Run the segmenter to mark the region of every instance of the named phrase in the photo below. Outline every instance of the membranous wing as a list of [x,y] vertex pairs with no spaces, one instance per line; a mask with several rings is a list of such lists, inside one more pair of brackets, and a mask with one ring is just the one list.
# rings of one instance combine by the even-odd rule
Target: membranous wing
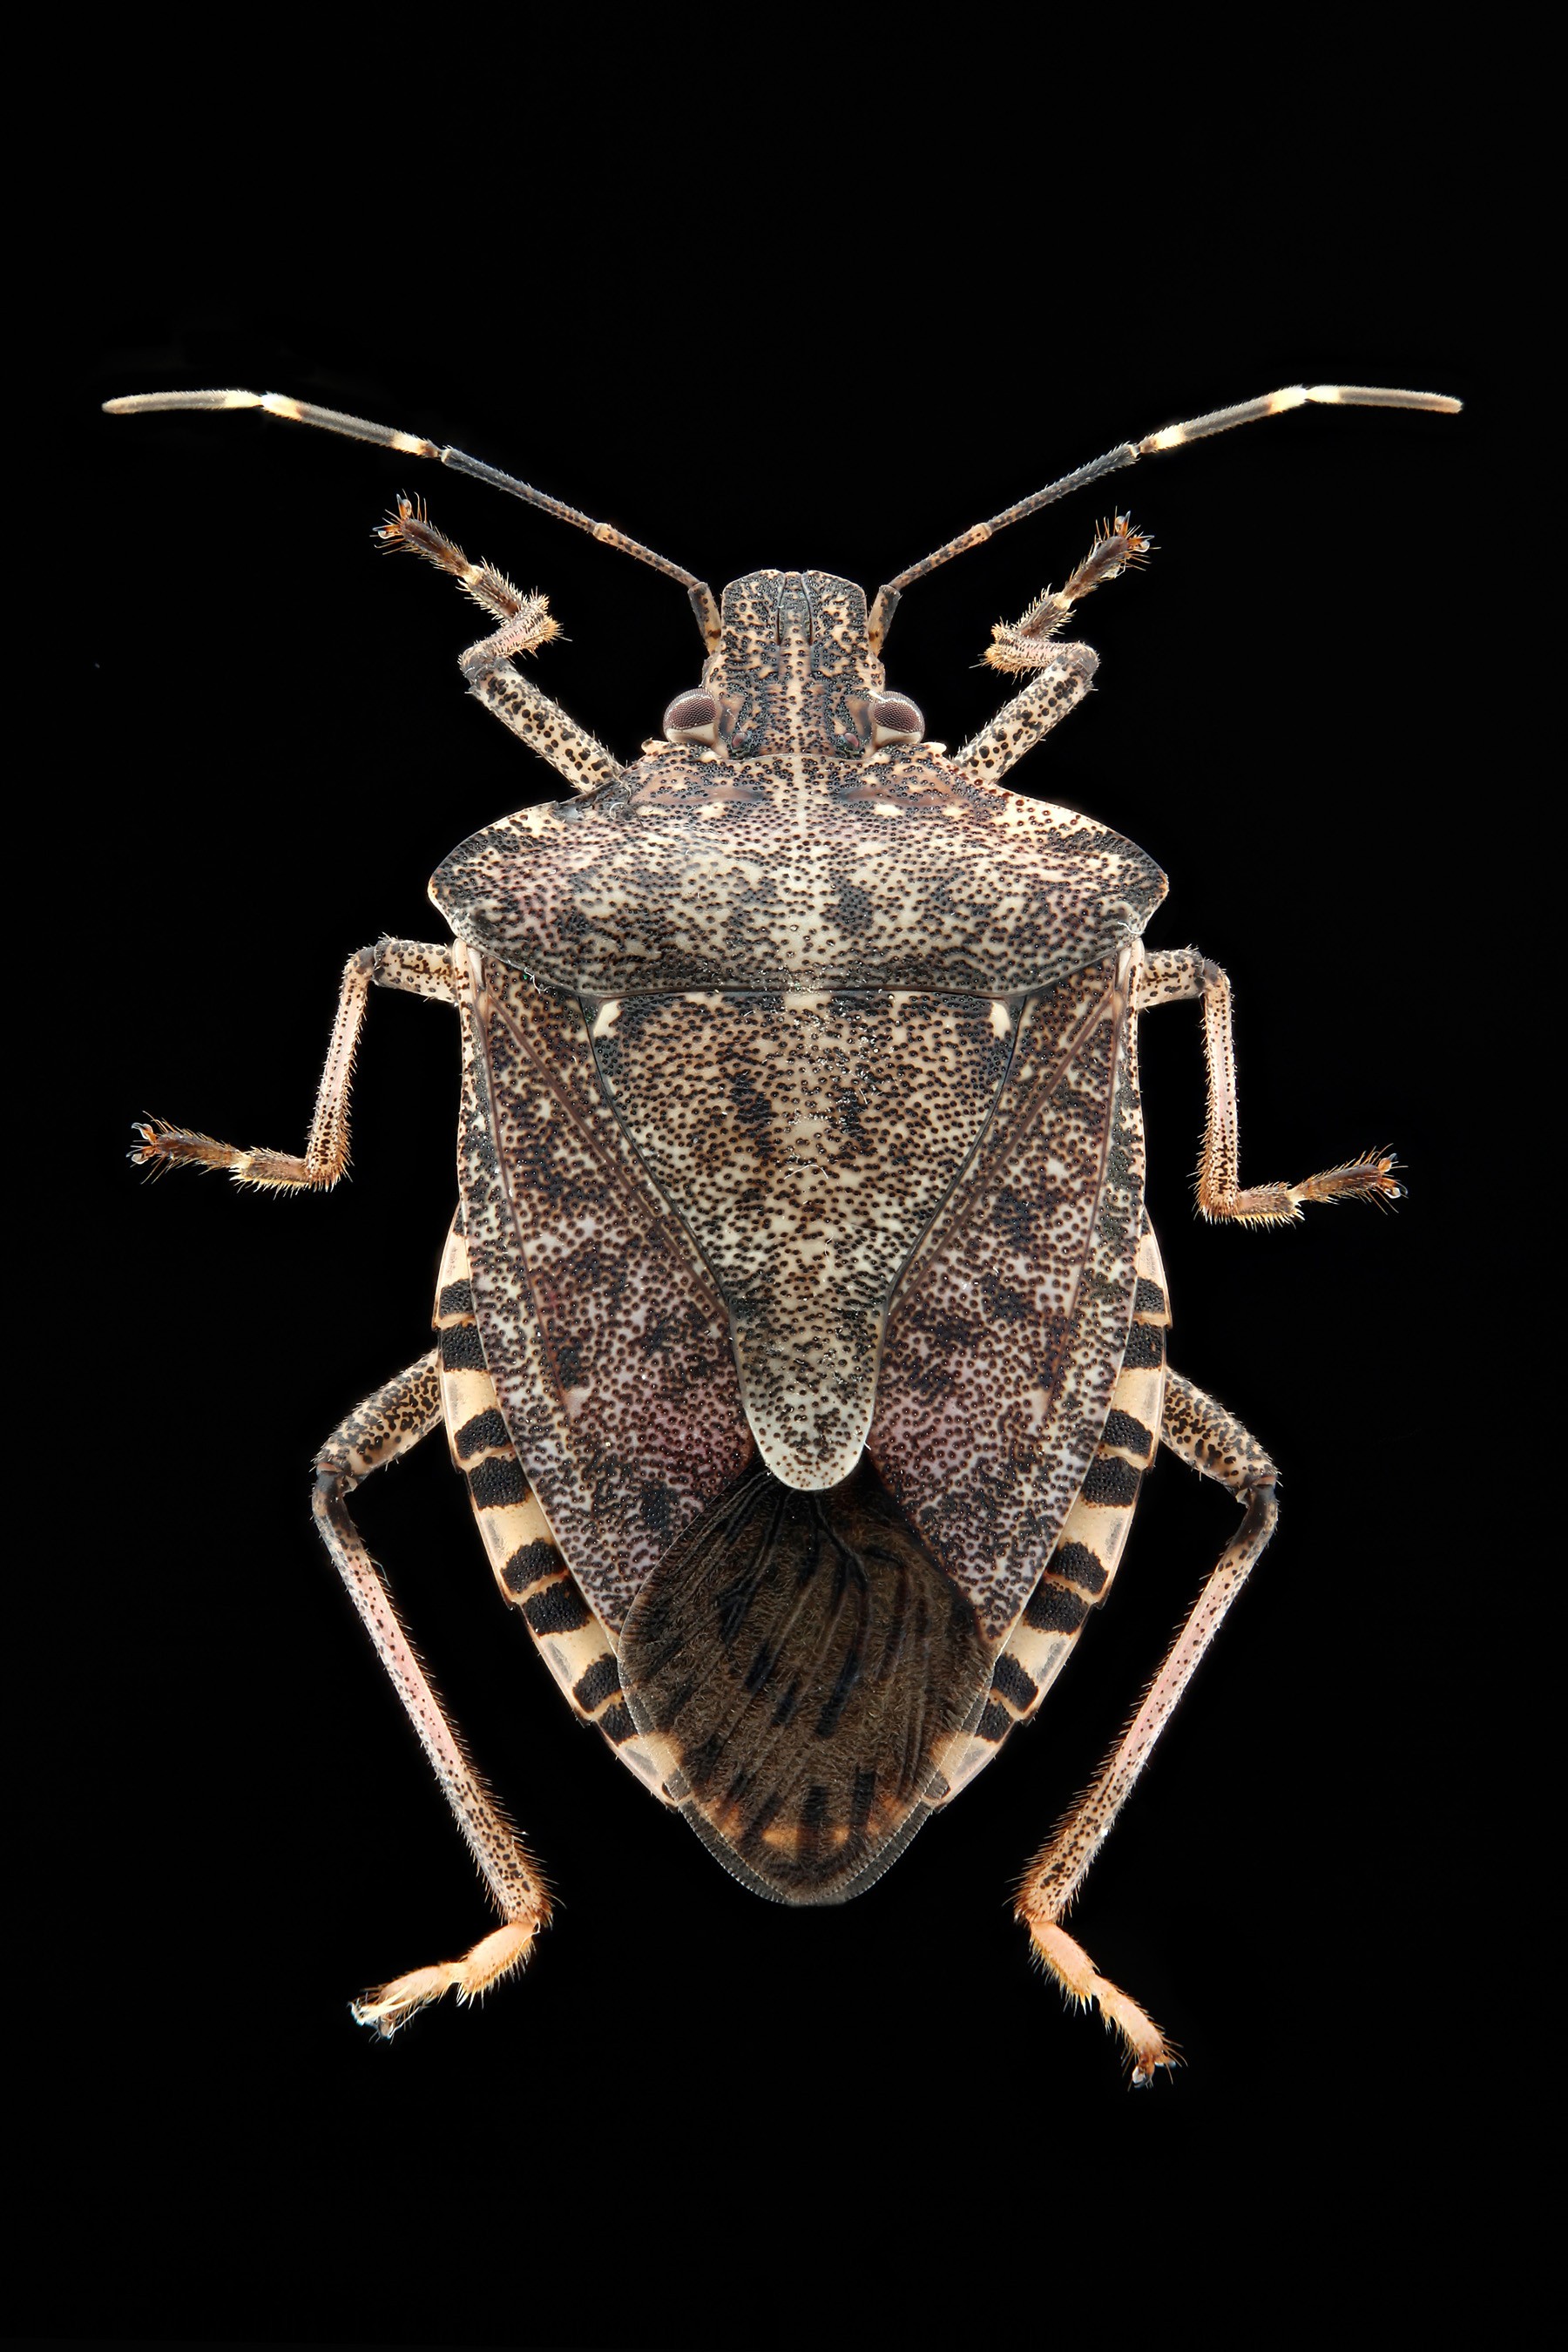
[[760,1465],[742,1477],[656,1570],[621,1633],[621,1675],[633,1717],[672,1798],[724,1865],[755,1891],[792,1904],[847,1900],[886,1869],[946,1790],[940,1762],[984,1706],[993,1661],[971,1603],[931,1558],[865,1458],[850,1478],[830,1491],[795,1491]]

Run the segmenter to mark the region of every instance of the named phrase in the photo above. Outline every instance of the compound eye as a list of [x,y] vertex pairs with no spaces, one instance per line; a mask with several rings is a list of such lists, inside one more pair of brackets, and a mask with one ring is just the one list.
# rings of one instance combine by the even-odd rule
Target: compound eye
[[898,695],[873,695],[870,699],[868,712],[871,727],[872,749],[886,745],[919,742],[923,736],[925,721],[918,706],[908,697]]
[[706,691],[691,691],[677,697],[668,708],[663,719],[663,733],[672,742],[702,742],[714,746],[718,742],[720,712],[716,698]]

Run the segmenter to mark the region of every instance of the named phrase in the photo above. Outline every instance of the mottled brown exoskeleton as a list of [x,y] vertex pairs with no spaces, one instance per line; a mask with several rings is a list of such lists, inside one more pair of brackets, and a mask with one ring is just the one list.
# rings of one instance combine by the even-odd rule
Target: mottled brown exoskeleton
[[453,851],[429,885],[452,941],[383,940],[351,958],[305,1153],[244,1151],[156,1120],[140,1126],[139,1162],[226,1168],[242,1184],[331,1187],[347,1167],[349,1076],[372,983],[449,1001],[463,1024],[460,1198],[439,1270],[435,1347],[350,1415],[317,1457],[316,1519],[478,1862],[503,1923],[460,1958],[400,1976],[354,2006],[384,2034],[447,1989],[469,1998],[524,1961],[551,1908],[536,1863],[477,1774],[420,1668],[347,1508],[353,1486],[445,1423],[497,1579],[574,1707],[749,1887],[786,1903],[837,1903],[866,1888],[1036,1709],[1114,1578],[1143,1475],[1160,1444],[1236,1496],[1242,1521],[1100,1775],[1027,1867],[1016,1906],[1040,1958],[1073,1999],[1098,2001],[1145,2083],[1173,2054],[1151,2019],[1098,1971],[1061,1924],[1089,1864],[1275,1522],[1275,1465],[1237,1421],[1166,1364],[1166,1286],[1144,1202],[1136,1018],[1168,1002],[1201,1003],[1209,1087],[1197,1200],[1206,1216],[1257,1223],[1298,1218],[1305,1202],[1398,1196],[1391,1155],[1363,1158],[1294,1184],[1241,1185],[1227,978],[1199,952],[1142,947],[1166,878],[1137,846],[1082,815],[1009,792],[1003,777],[1086,693],[1097,656],[1058,635],[1076,601],[1147,553],[1148,541],[1118,515],[1064,587],[994,634],[986,659],[1029,682],[952,756],[883,677],[881,649],[901,591],[997,530],[1142,457],[1313,400],[1453,411],[1438,395],[1326,386],[1284,391],[1127,444],[937,551],[877,595],[822,572],[756,572],[714,596],[702,583],[614,530],[452,449],[275,394],[181,393],[111,401],[114,412],[252,407],[447,464],[588,530],[688,588],[708,649],[700,684],[669,704],[662,739],[625,769],[513,667],[556,631],[545,604],[471,563],[405,499],[382,531],[450,572],[500,625],[461,656],[470,691],[563,776],[573,797],[503,818]]

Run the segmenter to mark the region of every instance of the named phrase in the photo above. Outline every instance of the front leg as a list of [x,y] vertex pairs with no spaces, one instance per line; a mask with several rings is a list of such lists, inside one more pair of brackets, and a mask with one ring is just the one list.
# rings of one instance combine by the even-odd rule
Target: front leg
[[1002,708],[986,728],[961,747],[953,764],[975,782],[996,782],[1064,718],[1088,692],[1100,659],[1092,648],[1078,641],[1057,642],[1058,634],[1082,596],[1145,559],[1152,544],[1121,514],[1110,524],[1103,524],[1089,553],[1059,592],[1046,591],[1016,624],[996,623],[984,658],[988,666],[1009,675],[1035,670],[1031,683]]
[[1025,689],[1002,707],[986,727],[961,747],[953,764],[974,782],[997,782],[1067,716],[1088,693],[1100,656],[1087,645],[1074,641],[1052,646],[1038,673]]
[[349,1101],[354,1057],[371,984],[380,984],[457,1003],[457,976],[450,951],[442,946],[387,939],[352,956],[344,968],[334,1024],[303,1155],[258,1149],[243,1150],[155,1118],[135,1124],[142,1144],[129,1155],[133,1162],[159,1172],[171,1166],[192,1165],[228,1171],[237,1183],[284,1190],[331,1189],[348,1169],[350,1131]]
[[559,625],[549,614],[547,597],[523,594],[489,564],[472,564],[460,548],[431,525],[422,505],[403,498],[378,534],[388,546],[405,546],[455,579],[471,599],[502,623],[498,630],[467,648],[458,660],[471,695],[566,780],[574,792],[586,796],[614,782],[623,772],[609,751],[512,666],[512,656],[530,654],[559,635]]
[[1197,1179],[1197,1200],[1200,1212],[1209,1219],[1263,1224],[1298,1221],[1304,1202],[1359,1198],[1392,1202],[1404,1195],[1392,1172],[1398,1164],[1392,1153],[1367,1155],[1291,1184],[1278,1182],[1241,1188],[1238,1172],[1238,1118],[1230,983],[1223,970],[1193,949],[1149,954],[1135,980],[1134,1009],[1142,1013],[1163,1003],[1201,998],[1204,1005],[1207,1099],[1204,1141]]

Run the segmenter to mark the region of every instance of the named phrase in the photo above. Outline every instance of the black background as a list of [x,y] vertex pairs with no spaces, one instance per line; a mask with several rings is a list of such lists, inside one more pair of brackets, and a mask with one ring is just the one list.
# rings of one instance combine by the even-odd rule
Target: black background
[[[666,142],[634,107],[528,129],[527,186],[488,175],[427,92],[342,163],[350,118],[279,84],[238,104],[220,66],[188,184],[141,185],[131,139],[104,170],[90,299],[45,301],[68,531],[56,531],[65,716],[46,775],[39,905],[60,954],[35,1034],[69,1068],[67,1265],[22,1234],[22,1295],[64,1345],[38,1471],[57,1499],[22,1774],[45,2014],[26,2077],[38,2223],[19,2272],[28,2326],[63,2335],[665,2347],[1033,2334],[1066,2313],[1087,2341],[1121,2341],[1141,2310],[1270,2340],[1289,2315],[1401,2312],[1479,2284],[1459,2226],[1497,2184],[1475,2105],[1495,2064],[1480,2016],[1456,2048],[1455,1862],[1485,1834],[1466,1686],[1485,1669],[1471,1607],[1483,1487],[1453,1420],[1455,1365],[1475,1353],[1474,1111],[1451,1097],[1496,1019],[1445,910],[1496,894],[1459,811],[1495,678],[1470,635],[1505,363],[1480,288],[1486,225],[1445,187],[1465,131],[1453,89],[1429,91],[1392,151],[1378,116],[1399,85],[1375,62],[1325,127],[1153,142],[1084,123],[1058,198],[1028,96],[991,93],[977,149],[847,159],[854,118],[789,132],[808,80],[777,92],[776,136]],[[759,1904],[574,1727],[492,1581],[439,1441],[363,1491],[355,1508],[455,1714],[547,1866],[562,1904],[525,1981],[379,2046],[348,2021],[348,1995],[481,1933],[485,1902],[308,1521],[311,1453],[350,1404],[421,1351],[454,1182],[457,1037],[444,1010],[389,994],[373,1001],[354,1099],[354,1181],[325,1200],[255,1198],[211,1178],[140,1184],[119,1155],[144,1110],[238,1141],[300,1148],[344,955],[381,934],[438,936],[424,880],[454,842],[552,782],[464,693],[454,663],[477,618],[434,574],[373,551],[370,529],[402,488],[468,549],[548,593],[566,632],[536,674],[625,758],[700,668],[682,593],[556,524],[431,467],[254,417],[102,419],[110,394],[222,382],[285,390],[448,440],[616,523],[718,585],[757,564],[818,565],[876,584],[956,530],[1126,436],[1297,379],[1408,383],[1465,395],[1462,419],[1310,410],[1161,459],[967,557],[907,596],[889,641],[889,676],[956,745],[1001,698],[978,660],[993,622],[1068,572],[1114,498],[1158,541],[1153,562],[1083,609],[1099,690],[1015,780],[1132,835],[1172,876],[1152,944],[1200,943],[1237,987],[1244,1180],[1289,1177],[1392,1140],[1413,1187],[1399,1214],[1324,1210],[1282,1234],[1203,1229],[1190,1205],[1203,1093],[1196,1011],[1162,1012],[1143,1034],[1151,1202],[1171,1276],[1174,1362],[1243,1414],[1283,1465],[1281,1530],[1087,1885],[1076,1932],[1182,2044],[1186,2067],[1135,2098],[1105,2037],[1032,1973],[1009,1880],[1092,1770],[1235,1522],[1226,1496],[1161,1464],[1116,1587],[1040,1720],[864,1901],[818,1915]],[[1364,165],[1354,189],[1305,184],[1326,151]],[[904,103],[953,104],[933,58]]]

